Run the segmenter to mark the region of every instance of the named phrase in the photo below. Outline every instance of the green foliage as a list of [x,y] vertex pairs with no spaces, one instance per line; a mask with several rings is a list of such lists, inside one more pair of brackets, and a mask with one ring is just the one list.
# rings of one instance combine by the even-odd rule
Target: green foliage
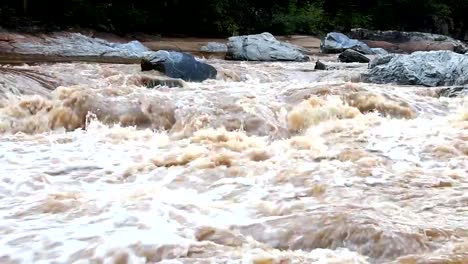
[[28,0],[27,12],[24,12],[23,1],[13,0],[2,0],[0,4],[0,24],[8,26],[29,22],[39,22],[45,25],[58,25],[62,27],[77,26],[94,28],[99,30],[117,32],[144,31],[153,33],[170,34],[229,36],[231,35],[256,33],[268,31],[274,34],[321,34],[331,31],[347,31],[355,27],[363,27],[372,29],[417,30],[433,30],[440,21],[449,21],[460,34],[468,30],[468,0],[196,0]]
[[298,6],[294,3],[291,3],[288,7],[283,9],[279,10],[273,14],[273,18],[271,24],[271,30],[279,34],[285,34],[287,35],[295,33],[312,34],[316,34],[320,33],[321,25],[324,18],[322,9],[318,8],[314,5]]

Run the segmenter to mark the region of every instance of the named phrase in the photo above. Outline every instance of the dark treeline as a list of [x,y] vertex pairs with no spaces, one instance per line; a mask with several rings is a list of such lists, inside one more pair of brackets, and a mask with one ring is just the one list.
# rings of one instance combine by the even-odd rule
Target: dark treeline
[[468,28],[468,0],[294,0],[113,0],[2,0],[0,4],[0,25],[12,28],[28,25],[39,25],[50,28],[75,26],[91,28],[104,31],[123,32],[137,31],[164,34],[178,34],[204,36],[227,36],[237,34],[246,34],[267,31],[276,34],[321,34],[332,30],[345,31],[355,27],[386,30],[388,29],[414,31],[421,31],[447,34],[464,39]]

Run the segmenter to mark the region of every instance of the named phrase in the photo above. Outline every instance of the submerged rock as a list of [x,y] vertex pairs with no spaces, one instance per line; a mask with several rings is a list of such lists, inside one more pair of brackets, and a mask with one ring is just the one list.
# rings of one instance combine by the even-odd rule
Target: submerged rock
[[208,79],[212,79],[216,77],[217,73],[216,69],[212,66],[196,60],[194,56],[186,53],[171,51],[160,50],[149,54],[141,60],[141,67],[142,71],[156,70],[172,78],[179,78],[186,81],[200,82]]
[[383,48],[386,50],[399,53],[409,53],[417,51],[448,50],[463,54],[468,51],[468,45],[467,45],[460,41],[444,35],[435,34],[418,32],[385,31],[375,31],[359,28],[351,30],[350,37],[361,40],[370,46],[376,48]]
[[263,33],[261,34],[230,37],[227,45],[228,51],[227,49],[226,59],[231,60],[263,61],[307,61],[310,59],[304,53],[304,49],[288,43],[278,41],[274,36],[269,33]]
[[319,60],[318,59],[315,66],[315,70],[327,70],[328,66],[327,68],[327,65]]
[[468,56],[459,54],[449,51],[432,51],[428,52],[415,52],[409,55],[397,54],[392,54],[376,58],[369,65],[370,71],[361,76],[364,81],[376,83],[394,83],[404,85],[444,86],[461,85],[468,84]]
[[164,87],[168,87],[173,88],[171,87],[185,88],[187,87],[186,83],[183,80],[161,76],[151,76],[153,77],[142,76],[138,82],[139,84],[148,88],[152,88],[160,86]]
[[347,49],[351,49],[360,52],[364,54],[374,54],[371,48],[366,44],[362,42],[355,39],[351,39],[345,35],[341,33],[336,32],[332,32],[327,34],[325,38],[321,41],[320,48],[322,53],[341,53]]
[[468,85],[464,86],[449,87],[441,89],[438,93],[440,97],[456,97],[467,96],[468,94]]
[[370,59],[361,53],[351,49],[348,49],[341,53],[338,58],[340,61],[341,62],[350,63],[354,62],[363,63],[367,63],[371,60]]

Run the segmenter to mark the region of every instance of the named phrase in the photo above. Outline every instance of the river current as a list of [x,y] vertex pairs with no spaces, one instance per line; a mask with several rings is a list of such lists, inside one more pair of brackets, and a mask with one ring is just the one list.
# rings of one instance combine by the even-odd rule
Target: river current
[[360,83],[359,73],[365,70],[365,65],[329,63],[337,68],[329,71],[314,71],[315,62],[289,63],[228,62],[210,58],[209,63],[218,69],[218,78],[200,83],[186,83],[183,88],[147,87],[156,72],[140,72],[139,65],[64,63],[1,67],[0,124],[0,263],[253,263],[257,264],[316,263],[468,263],[468,97],[447,98],[439,96],[435,88]]

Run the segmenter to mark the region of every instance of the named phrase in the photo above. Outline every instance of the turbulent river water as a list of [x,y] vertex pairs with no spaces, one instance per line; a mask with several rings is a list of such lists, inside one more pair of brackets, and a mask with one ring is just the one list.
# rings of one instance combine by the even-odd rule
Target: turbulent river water
[[316,263],[468,263],[468,97],[446,98],[438,96],[436,88],[368,84],[359,82],[359,73],[365,70],[365,65],[336,63],[336,70],[314,71],[315,63],[270,63],[232,62],[210,59],[209,63],[218,68],[218,78],[200,83],[186,83],[184,88],[145,87],[155,73],[141,72],[139,65],[64,63],[0,67],[2,76],[0,102],[0,263],[253,263],[257,264]]

